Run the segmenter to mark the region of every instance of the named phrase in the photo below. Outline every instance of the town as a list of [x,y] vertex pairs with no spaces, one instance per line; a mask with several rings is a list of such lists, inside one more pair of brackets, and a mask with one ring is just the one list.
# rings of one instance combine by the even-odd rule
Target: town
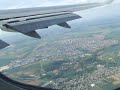
[[[11,62],[8,66],[9,66],[9,68],[19,67],[20,66],[32,63],[40,60],[42,61],[59,60],[63,60],[63,58],[68,57],[72,59],[78,57],[78,56],[80,57],[84,57],[92,55],[90,54],[92,53],[88,53],[88,51],[90,52],[94,52],[100,49],[101,49],[112,46],[112,45],[116,45],[118,42],[117,40],[107,39],[103,39],[106,37],[103,35],[94,35],[93,37],[83,38],[70,39],[66,40],[59,41],[41,46],[39,47],[38,45],[38,48],[31,53],[31,54],[26,57],[22,59],[19,59],[12,61]],[[86,51],[87,49],[87,52],[85,52],[83,51]]]

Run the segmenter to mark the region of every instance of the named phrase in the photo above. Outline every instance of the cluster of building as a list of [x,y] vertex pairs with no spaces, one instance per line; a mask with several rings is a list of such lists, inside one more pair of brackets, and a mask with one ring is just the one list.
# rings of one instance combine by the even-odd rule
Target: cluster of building
[[103,67],[101,64],[101,67],[100,67],[92,73],[91,74],[89,73],[90,74],[85,74],[82,76],[76,77],[70,80],[67,78],[61,78],[57,79],[57,81],[53,83],[57,84],[54,86],[59,86],[56,88],[62,88],[62,90],[89,90],[89,88],[93,88],[94,86],[98,85],[103,81],[105,81],[105,79],[107,80],[106,81],[105,83],[109,82],[108,83],[112,82],[113,81],[108,81],[106,78],[107,78],[109,78],[111,76],[117,74],[115,73],[120,73],[120,67],[113,67],[109,68]]
[[[117,40],[107,39],[105,41],[104,36],[99,35],[95,35],[97,36],[89,37],[82,38],[68,39],[64,40],[56,41],[52,43],[47,44],[43,46],[40,46],[30,54],[26,57],[25,56],[22,60],[21,58],[13,61],[8,65],[10,68],[17,67],[31,63],[37,61],[41,60],[45,61],[56,60],[62,60],[67,57],[68,58],[72,57],[71,59],[77,56],[77,57],[79,56],[80,57],[84,57],[88,55],[92,55],[89,53],[84,52],[82,51],[85,50],[87,50],[93,52],[97,50],[117,44],[118,42]],[[83,50],[82,50],[80,49],[84,49]]]

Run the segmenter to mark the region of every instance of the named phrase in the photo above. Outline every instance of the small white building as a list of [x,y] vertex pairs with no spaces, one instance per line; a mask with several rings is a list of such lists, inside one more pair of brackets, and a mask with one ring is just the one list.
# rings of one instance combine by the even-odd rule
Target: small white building
[[96,84],[91,84],[91,87],[94,87],[95,85]]

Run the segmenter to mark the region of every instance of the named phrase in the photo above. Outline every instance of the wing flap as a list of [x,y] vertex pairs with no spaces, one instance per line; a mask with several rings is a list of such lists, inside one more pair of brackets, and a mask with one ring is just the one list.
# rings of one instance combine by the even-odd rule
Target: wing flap
[[[81,18],[81,17],[75,14],[69,13],[70,14],[65,14],[56,16],[46,17],[34,19],[23,21],[17,22],[13,23],[15,22],[11,23],[8,23],[3,26],[5,26],[10,29],[13,29],[24,34],[34,31],[37,29],[41,29],[45,28],[49,26],[56,25],[54,24],[58,25],[57,24],[61,26],[67,27],[69,26],[65,23],[64,22],[70,21],[76,19]],[[63,25],[64,24],[66,25]]]
[[62,27],[68,28],[72,28],[65,22],[57,24]]
[[25,35],[27,35],[31,37],[38,38],[40,39],[41,37],[36,31],[32,31],[32,32],[25,33]]
[[0,49],[2,49],[8,46],[9,46],[9,44],[1,40],[0,41]]

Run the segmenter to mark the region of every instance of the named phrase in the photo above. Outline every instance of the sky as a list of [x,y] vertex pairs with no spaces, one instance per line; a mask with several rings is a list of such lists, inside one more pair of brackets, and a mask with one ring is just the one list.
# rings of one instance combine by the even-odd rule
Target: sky
[[[50,6],[65,5],[73,4],[86,3],[101,2],[102,2],[106,0],[0,0],[0,8],[1,10],[8,9],[20,8],[33,7],[39,7]],[[103,6],[96,8],[86,10],[78,12],[75,12],[84,18],[81,19],[81,21],[89,20],[92,20],[106,18],[116,17],[120,18],[120,14],[119,9],[120,11],[120,0],[113,0],[115,1],[111,4]],[[1,34],[1,29],[0,31],[0,35],[3,34],[3,31]]]

